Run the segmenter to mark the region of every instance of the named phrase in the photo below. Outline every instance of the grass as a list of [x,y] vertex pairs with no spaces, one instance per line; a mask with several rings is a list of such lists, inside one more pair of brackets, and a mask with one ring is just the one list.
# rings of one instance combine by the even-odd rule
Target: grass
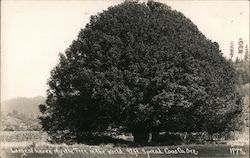
[[39,131],[0,131],[0,141],[3,142],[17,142],[34,141],[45,141],[47,138],[48,137],[46,133]]
[[[156,146],[130,147],[122,145],[123,146],[118,146],[110,143],[108,144],[93,145],[79,144],[65,145],[67,144],[52,144],[48,143],[43,140],[43,134],[38,132],[31,132],[29,138],[28,136],[26,141],[20,141],[20,137],[28,133],[22,132],[8,133],[8,132],[4,134],[10,137],[7,138],[12,141],[1,142],[1,152],[0,154],[1,158],[19,158],[23,157],[28,158],[82,158],[86,157],[89,158],[123,158],[127,157],[132,158],[150,158],[173,157],[178,157],[201,158],[209,157],[222,158],[247,157],[249,154],[249,144],[246,144],[246,142],[232,142],[228,144],[204,144],[200,145],[194,144],[187,145],[169,146]],[[232,150],[235,150],[234,154],[233,155]],[[36,139],[40,136],[40,140]],[[32,138],[37,138],[33,140]],[[3,132],[2,135],[3,138]]]
[[1,132],[0,135],[1,140],[0,145],[0,158],[21,158],[22,156],[25,158],[83,158],[123,158],[127,157],[134,158],[150,158],[173,157],[179,157],[200,158],[211,157],[222,158],[247,157],[249,154],[249,143],[246,141],[240,141],[224,142],[224,144],[195,144],[172,146],[145,146],[141,147],[131,146],[131,144],[119,144],[105,143],[97,145],[75,144],[70,145],[62,144],[51,144],[45,141],[47,136],[44,133],[31,131],[29,132],[25,131],[21,132]]

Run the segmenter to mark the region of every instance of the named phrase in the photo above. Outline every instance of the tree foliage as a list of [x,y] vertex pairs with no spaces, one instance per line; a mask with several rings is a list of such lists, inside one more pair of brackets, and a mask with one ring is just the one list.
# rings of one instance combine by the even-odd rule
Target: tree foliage
[[[150,1],[146,4],[132,1],[126,1],[121,4],[110,8],[95,16],[91,16],[90,22],[80,31],[77,39],[73,41],[64,54],[60,54],[59,64],[51,72],[51,76],[48,83],[49,87],[46,105],[40,105],[43,115],[41,119],[44,129],[55,138],[62,139],[63,134],[79,138],[82,132],[88,132],[105,131],[110,123],[125,127],[134,134],[136,141],[140,142],[147,137],[147,133],[164,131],[171,132],[189,132],[206,131],[211,133],[234,129],[232,122],[239,118],[242,109],[241,104],[241,98],[236,91],[237,77],[232,65],[222,56],[217,43],[207,39],[190,20],[180,13],[161,3]],[[144,137],[139,139],[138,133]]]

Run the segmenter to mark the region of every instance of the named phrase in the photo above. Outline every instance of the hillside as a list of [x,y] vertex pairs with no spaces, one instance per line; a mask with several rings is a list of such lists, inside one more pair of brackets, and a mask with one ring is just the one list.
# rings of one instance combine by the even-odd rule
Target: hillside
[[3,101],[1,104],[1,111],[3,114],[12,113],[13,111],[17,111],[18,113],[22,113],[27,116],[36,116],[40,113],[38,108],[39,104],[45,103],[45,99],[47,98],[40,96],[36,96],[38,97],[30,98],[20,97],[11,99],[9,100]]
[[45,97],[39,96],[38,97],[30,98],[21,97],[8,100],[5,101],[1,103],[1,112],[2,116],[1,121],[1,130],[8,131],[13,131],[39,130],[40,128],[39,120],[37,118],[40,112],[38,106],[43,103],[45,102]]

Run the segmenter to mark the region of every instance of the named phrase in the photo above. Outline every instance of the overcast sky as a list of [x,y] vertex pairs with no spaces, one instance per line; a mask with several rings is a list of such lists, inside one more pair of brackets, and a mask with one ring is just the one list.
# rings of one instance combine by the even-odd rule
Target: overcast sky
[[[15,97],[23,97],[46,96],[46,89],[48,88],[46,84],[50,74],[50,70],[55,66],[58,61],[58,53],[63,52],[71,44],[72,40],[76,38],[80,28],[84,28],[89,21],[90,16],[108,8],[108,7],[123,2],[118,0],[114,1],[109,0],[103,1],[82,1],[76,0],[66,1],[52,0],[54,1],[16,0],[1,0],[1,11],[1,101]],[[167,4],[176,10],[180,11],[197,25],[201,32],[210,39],[219,43],[221,49],[224,55],[228,57],[229,49],[229,44],[232,39],[235,45],[235,52],[237,52],[237,46],[238,40],[241,36],[245,43],[249,43],[249,1],[160,1]]]

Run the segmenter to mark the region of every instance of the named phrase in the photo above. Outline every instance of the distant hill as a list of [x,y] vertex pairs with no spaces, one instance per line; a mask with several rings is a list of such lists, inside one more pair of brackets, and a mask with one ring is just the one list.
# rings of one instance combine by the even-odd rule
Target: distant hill
[[45,103],[46,98],[42,96],[39,96],[31,98],[21,97],[15,98],[8,100],[2,102],[1,105],[1,111],[3,114],[12,113],[13,111],[17,111],[18,113],[22,113],[27,116],[38,116],[39,112],[39,104],[41,104]]

